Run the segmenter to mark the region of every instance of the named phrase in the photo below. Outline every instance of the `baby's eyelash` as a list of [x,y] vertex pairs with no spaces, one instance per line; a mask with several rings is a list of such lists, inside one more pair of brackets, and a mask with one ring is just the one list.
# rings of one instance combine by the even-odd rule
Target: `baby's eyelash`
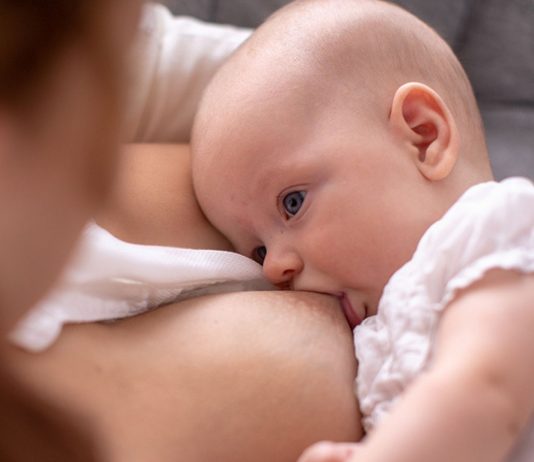
[[254,248],[252,252],[252,259],[254,260],[261,265],[263,265],[265,259],[267,254],[267,250],[265,246],[260,246],[255,248]]

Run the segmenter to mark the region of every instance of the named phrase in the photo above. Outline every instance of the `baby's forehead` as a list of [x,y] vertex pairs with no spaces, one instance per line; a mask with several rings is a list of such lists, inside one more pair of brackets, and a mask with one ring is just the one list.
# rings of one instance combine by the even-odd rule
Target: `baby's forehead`
[[[219,176],[218,180],[226,182],[231,186],[256,183],[265,177],[282,175],[291,168],[294,162],[305,162],[299,154],[306,149],[313,137],[311,136],[317,124],[316,120],[309,120],[311,115],[308,111],[298,109],[294,111],[288,110],[279,114],[276,110],[270,111],[259,105],[254,111],[220,119],[207,126],[203,136],[205,140],[199,140],[195,154],[197,167],[204,169],[212,175]],[[274,109],[271,104],[269,109]],[[225,175],[221,176],[223,170]]]

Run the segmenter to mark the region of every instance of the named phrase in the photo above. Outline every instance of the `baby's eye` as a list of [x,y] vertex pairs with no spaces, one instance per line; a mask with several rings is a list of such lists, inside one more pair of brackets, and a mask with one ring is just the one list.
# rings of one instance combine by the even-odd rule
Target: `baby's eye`
[[300,209],[303,203],[306,196],[306,191],[294,191],[289,193],[284,197],[282,202],[284,210],[291,218],[296,215]]
[[258,247],[253,250],[252,257],[255,261],[261,265],[263,265],[265,259],[267,254],[267,250],[265,246],[261,246],[259,247]]

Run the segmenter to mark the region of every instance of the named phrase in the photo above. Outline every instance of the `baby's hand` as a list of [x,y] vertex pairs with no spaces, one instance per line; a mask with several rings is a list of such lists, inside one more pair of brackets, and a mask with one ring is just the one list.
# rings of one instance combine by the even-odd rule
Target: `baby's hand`
[[345,462],[352,461],[356,462],[357,460],[356,456],[361,450],[361,445],[354,443],[343,443],[323,442],[319,442],[306,449],[297,462]]

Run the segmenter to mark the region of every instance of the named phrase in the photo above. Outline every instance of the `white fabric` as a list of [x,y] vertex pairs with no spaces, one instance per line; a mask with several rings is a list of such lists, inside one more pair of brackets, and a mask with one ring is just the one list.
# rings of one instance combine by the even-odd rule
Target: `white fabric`
[[209,81],[218,68],[239,45],[250,36],[252,31],[231,26],[207,24],[189,17],[175,17],[162,5],[150,4],[145,9],[137,41],[131,56],[132,72],[129,92],[130,105],[127,116],[127,140],[138,142],[189,142],[193,118],[203,91]]
[[19,346],[32,351],[40,351],[52,344],[59,335],[65,323],[109,320],[132,316],[170,302],[204,294],[244,290],[261,290],[273,288],[263,277],[261,266],[249,258],[231,252],[221,251],[188,249],[130,244],[119,240],[95,224],[90,224],[85,231],[74,257],[59,283],[49,296],[27,315],[11,334],[11,340]]
[[430,364],[435,331],[443,310],[451,301],[458,290],[469,286],[484,276],[489,269],[498,268],[529,273],[534,272],[534,186],[527,179],[513,178],[500,183],[490,182],[477,185],[469,189],[438,222],[431,226],[421,240],[411,260],[393,275],[386,286],[378,308],[378,314],[365,320],[354,332],[355,346],[359,364],[356,386],[365,429],[370,432],[381,420],[404,390]]
[[[50,345],[59,334],[64,323],[113,319],[132,315],[185,296],[191,296],[197,290],[229,290],[236,289],[266,287],[259,265],[244,257],[228,252],[207,251],[131,245],[120,241],[93,224],[86,232],[75,260],[54,292],[27,316],[12,335],[13,341],[27,349],[38,351]],[[145,142],[169,142],[188,141],[193,119],[203,90],[214,73],[233,51],[250,35],[251,31],[230,26],[210,25],[189,17],[173,17],[163,5],[151,4],[145,8],[137,40],[131,55],[132,68],[126,129],[128,141]]]

